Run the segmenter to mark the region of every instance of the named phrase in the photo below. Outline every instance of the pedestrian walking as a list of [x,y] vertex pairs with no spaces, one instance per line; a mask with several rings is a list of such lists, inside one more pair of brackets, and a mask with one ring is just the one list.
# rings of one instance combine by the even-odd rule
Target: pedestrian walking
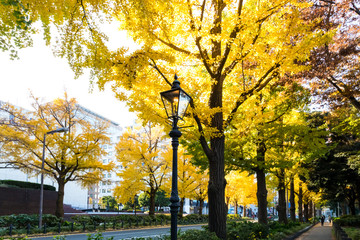
[[322,215],[321,220],[321,225],[323,226],[324,225],[325,217],[326,216]]
[[332,219],[330,214],[328,217],[329,224],[330,222],[331,224]]

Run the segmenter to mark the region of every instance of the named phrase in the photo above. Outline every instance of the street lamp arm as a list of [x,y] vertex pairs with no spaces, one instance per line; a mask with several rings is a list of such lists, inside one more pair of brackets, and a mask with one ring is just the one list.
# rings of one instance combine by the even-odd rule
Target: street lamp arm
[[68,130],[70,129],[64,127],[60,128],[56,129],[56,130],[49,131],[45,134],[52,134],[57,133],[70,131]]

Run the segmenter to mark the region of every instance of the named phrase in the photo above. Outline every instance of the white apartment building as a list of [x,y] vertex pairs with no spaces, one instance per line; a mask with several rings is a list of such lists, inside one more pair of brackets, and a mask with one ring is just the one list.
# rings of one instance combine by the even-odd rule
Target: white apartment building
[[[111,172],[104,172],[103,179],[102,181],[88,189],[82,187],[76,182],[69,182],[65,185],[64,204],[68,204],[75,208],[84,209],[98,208],[102,197],[107,196],[113,196],[113,189],[119,181],[119,177],[117,176],[116,171],[123,169],[116,160],[115,146],[117,143],[123,131],[119,124],[112,121],[78,104],[79,111],[77,111],[79,117],[90,122],[101,121],[105,121],[109,123],[108,136],[110,139],[110,143],[102,146],[102,148],[108,153],[99,160],[106,164],[113,162],[116,164],[116,168]],[[40,176],[33,176],[17,169],[9,168],[0,168],[0,179],[2,180],[7,179],[23,181],[29,182],[40,183]],[[0,111],[0,124],[10,124],[13,117],[6,112]],[[57,187],[57,183],[48,177],[44,177],[44,184],[52,185],[52,186]],[[0,101],[0,106],[5,103]],[[1,156],[1,148],[0,150],[0,158]]]
[[112,162],[116,165],[115,169],[111,172],[104,172],[102,181],[92,186],[88,189],[87,200],[87,209],[96,209],[100,208],[101,204],[101,198],[105,196],[113,196],[113,190],[120,180],[116,173],[122,169],[122,167],[116,160],[116,156],[115,147],[118,142],[123,131],[122,127],[120,127],[118,123],[116,123],[81,106],[80,105],[80,109],[85,113],[88,118],[100,119],[109,123],[110,125],[108,131],[109,136],[110,140],[109,144],[102,145],[102,147],[107,153],[101,160],[103,164],[107,164]]

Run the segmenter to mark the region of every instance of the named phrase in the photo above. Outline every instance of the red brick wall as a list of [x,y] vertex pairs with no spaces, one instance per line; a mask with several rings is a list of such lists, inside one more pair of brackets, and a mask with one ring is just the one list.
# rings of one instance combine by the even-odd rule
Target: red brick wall
[[[36,189],[12,188],[8,188],[0,187],[0,215],[21,214],[39,214],[40,190]],[[44,190],[44,195],[43,214],[55,214],[55,209],[57,197],[57,192],[53,191]]]

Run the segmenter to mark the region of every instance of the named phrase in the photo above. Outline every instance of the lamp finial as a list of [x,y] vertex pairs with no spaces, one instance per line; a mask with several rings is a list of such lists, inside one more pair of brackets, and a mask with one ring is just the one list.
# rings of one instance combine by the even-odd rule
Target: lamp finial
[[174,80],[172,85],[172,89],[176,88],[180,88],[180,80],[179,82],[178,77],[176,73],[174,76]]

